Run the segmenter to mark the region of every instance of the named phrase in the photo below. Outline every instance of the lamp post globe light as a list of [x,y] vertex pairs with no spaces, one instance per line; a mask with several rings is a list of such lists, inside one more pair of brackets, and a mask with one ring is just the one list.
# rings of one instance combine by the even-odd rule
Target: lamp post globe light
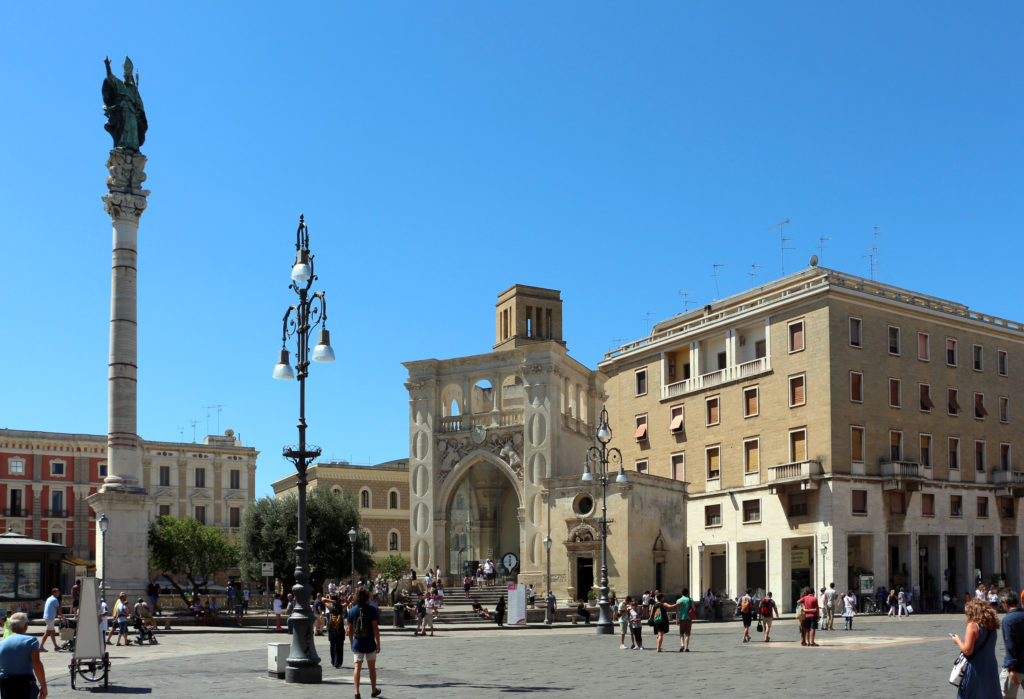
[[622,456],[618,448],[607,446],[612,438],[612,431],[608,423],[608,414],[606,409],[602,407],[599,426],[596,436],[599,445],[591,446],[587,449],[582,480],[588,484],[596,480],[602,487],[602,506],[601,529],[602,558],[599,594],[599,617],[596,627],[597,634],[612,634],[614,629],[610,610],[607,562],[607,487],[609,480],[609,466],[618,465],[618,473],[615,479],[615,483],[625,483],[627,479],[624,471]]
[[354,593],[355,587],[355,575],[354,560],[355,546],[358,536],[356,529],[353,526],[348,533],[349,540],[351,545],[350,550],[351,558],[350,562],[351,580],[351,593]]
[[[292,634],[290,654],[287,660],[285,680],[290,683],[318,683],[322,681],[322,668],[314,644],[314,615],[310,603],[312,592],[307,544],[306,505],[307,467],[321,452],[320,448],[306,443],[305,387],[310,361],[329,362],[335,359],[326,327],[326,304],[324,291],[310,292],[310,287],[316,279],[313,262],[314,258],[309,249],[309,233],[301,214],[296,236],[296,259],[291,271],[291,288],[298,296],[298,302],[288,308],[283,319],[282,345],[278,362],[273,371],[272,378],[284,380],[299,379],[299,395],[298,446],[284,446],[283,456],[294,463],[297,473],[298,499],[298,533],[295,550],[296,554],[295,583],[292,589],[295,605],[291,618]],[[294,337],[296,341],[296,363],[293,372],[286,346],[288,339]],[[310,354],[311,331],[320,326],[318,342]]]
[[[552,542],[551,538],[548,534],[543,541],[546,552],[546,589],[549,593],[551,589],[551,572],[550,553]],[[545,624],[550,626],[552,623],[551,610],[547,600],[547,593],[545,593],[545,601],[544,605],[545,609]]]
[[106,539],[105,535],[109,527],[109,520],[104,513],[100,513],[97,519],[97,526],[102,536],[101,551],[101,564],[103,571],[103,576],[101,580],[101,600],[106,601],[106,563],[105,559]]

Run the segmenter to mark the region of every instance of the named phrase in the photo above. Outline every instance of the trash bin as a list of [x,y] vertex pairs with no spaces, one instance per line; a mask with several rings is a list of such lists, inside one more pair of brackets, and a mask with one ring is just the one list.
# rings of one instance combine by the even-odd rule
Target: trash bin
[[394,628],[405,628],[405,605],[401,603],[396,603],[394,606]]

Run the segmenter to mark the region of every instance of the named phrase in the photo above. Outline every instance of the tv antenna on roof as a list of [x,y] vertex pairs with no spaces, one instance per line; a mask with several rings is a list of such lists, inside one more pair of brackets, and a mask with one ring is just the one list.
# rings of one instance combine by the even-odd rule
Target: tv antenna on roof
[[718,269],[724,266],[724,264],[720,264],[712,263],[713,270],[712,277],[715,281],[715,297],[717,300],[720,296],[718,278]]
[[876,282],[878,277],[879,262],[878,245],[877,243],[880,232],[880,227],[876,225],[873,228],[873,247],[869,249],[871,279]]
[[688,296],[691,295],[691,292],[685,291],[678,291],[678,294],[684,298],[684,314],[688,309]]
[[751,284],[755,283],[755,279],[757,274],[757,270],[763,268],[761,265],[751,264],[751,271],[746,273],[751,279]]
[[646,312],[644,315],[645,331],[645,335],[648,335],[650,332],[649,328],[650,328],[650,318],[656,315],[654,312]]
[[220,435],[220,416],[222,409],[227,406],[220,404],[213,404],[215,405],[204,406],[207,411],[206,418],[207,416],[207,431],[209,434],[209,424],[210,410],[216,410],[217,414],[217,434]]
[[823,256],[824,242],[832,239],[829,237],[819,237],[819,243],[817,247],[819,252],[818,256],[819,264],[822,259],[823,261]]
[[769,228],[768,230],[773,230],[777,228],[780,230],[780,244],[781,266],[781,271],[783,276],[785,275],[784,268],[784,254],[786,250],[794,250],[795,248],[786,246],[786,243],[793,240],[784,236],[784,226],[792,223],[788,217],[787,219]]
[[198,420],[192,420],[190,424],[193,430],[193,443],[196,443],[196,427],[198,426],[199,422]]

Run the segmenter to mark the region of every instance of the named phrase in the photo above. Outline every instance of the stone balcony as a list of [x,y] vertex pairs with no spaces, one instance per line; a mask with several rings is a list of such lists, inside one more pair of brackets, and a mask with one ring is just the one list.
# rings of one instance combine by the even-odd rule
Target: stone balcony
[[763,357],[757,359],[663,386],[661,398],[665,400],[704,390],[735,381],[745,380],[771,371],[771,364],[770,357]]
[[818,488],[818,480],[823,473],[822,464],[816,460],[803,460],[805,461],[794,462],[770,466],[768,470],[768,483],[770,492],[776,494],[806,490],[814,490]]
[[1009,497],[1019,497],[1024,496],[1024,472],[1012,470],[998,470],[993,472],[993,481],[996,488],[997,495]]
[[483,413],[466,414],[441,418],[438,432],[445,433],[468,431],[477,426],[492,427],[502,427],[522,425],[524,412],[522,408],[505,410],[495,410]]
[[883,484],[883,490],[889,491],[904,490],[909,491],[920,490],[923,483],[927,478],[931,470],[923,468],[920,463],[904,460],[890,460],[879,463],[880,474],[885,480]]

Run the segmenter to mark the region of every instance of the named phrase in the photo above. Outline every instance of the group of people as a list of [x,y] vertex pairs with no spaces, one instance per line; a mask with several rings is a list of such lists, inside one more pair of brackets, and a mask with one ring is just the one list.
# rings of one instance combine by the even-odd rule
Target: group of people
[[697,615],[697,610],[700,600],[691,597],[688,588],[684,588],[674,603],[667,602],[663,593],[659,591],[645,591],[638,600],[628,596],[621,603],[613,596],[608,600],[612,603],[613,621],[618,621],[620,633],[620,649],[625,650],[626,635],[630,635],[630,650],[644,650],[643,639],[643,625],[648,624],[656,635],[656,651],[662,653],[664,637],[670,629],[669,611],[677,610],[677,623],[680,641],[679,652],[689,652],[693,621]]
[[[990,591],[980,588],[975,598],[966,600],[964,611],[967,623],[962,637],[958,634],[950,634],[953,641],[966,658],[967,666],[957,694],[958,699],[986,699],[990,697],[1017,698],[1020,684],[1024,677],[1024,612],[1021,608],[1021,598],[1015,590],[1004,589],[996,593],[995,603],[989,601]],[[1005,652],[1001,663],[997,662],[995,635],[1001,626]],[[1000,625],[997,609],[1001,605],[1007,612]]]

